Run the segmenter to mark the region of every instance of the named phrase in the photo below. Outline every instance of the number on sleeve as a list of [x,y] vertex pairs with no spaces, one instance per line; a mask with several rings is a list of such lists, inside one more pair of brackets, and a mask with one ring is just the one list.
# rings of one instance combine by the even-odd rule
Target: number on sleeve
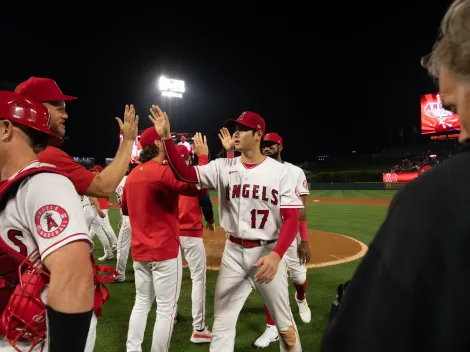
[[[251,212],[251,228],[265,229],[264,228],[264,227],[267,221],[269,213],[269,210],[259,210],[253,209]],[[257,215],[262,215],[262,217],[259,225],[257,228]]]
[[27,248],[21,239],[25,238],[24,237],[22,232],[18,230],[12,229],[10,229],[7,234],[9,240],[18,248],[14,249],[17,250],[22,256],[26,257],[28,256],[28,252]]

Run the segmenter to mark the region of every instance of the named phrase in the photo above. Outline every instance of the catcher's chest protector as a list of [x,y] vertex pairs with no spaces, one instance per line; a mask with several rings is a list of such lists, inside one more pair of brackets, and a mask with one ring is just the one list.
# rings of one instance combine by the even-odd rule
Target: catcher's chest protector
[[[21,254],[14,250],[0,238],[0,314],[3,312],[8,302],[10,297],[19,281],[19,273],[18,269],[21,263],[26,259]],[[0,183],[0,212],[3,211],[10,197],[14,197],[22,181],[31,175],[43,172],[50,172],[63,174],[56,169],[51,167],[43,167],[39,168],[33,168],[25,170],[12,179]]]

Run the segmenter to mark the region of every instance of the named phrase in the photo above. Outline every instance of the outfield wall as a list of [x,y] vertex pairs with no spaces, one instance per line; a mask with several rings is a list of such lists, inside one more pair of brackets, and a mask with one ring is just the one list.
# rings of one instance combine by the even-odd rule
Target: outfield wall
[[403,188],[407,183],[391,182],[386,183],[382,182],[357,182],[355,183],[310,183],[308,187],[312,190],[398,190]]

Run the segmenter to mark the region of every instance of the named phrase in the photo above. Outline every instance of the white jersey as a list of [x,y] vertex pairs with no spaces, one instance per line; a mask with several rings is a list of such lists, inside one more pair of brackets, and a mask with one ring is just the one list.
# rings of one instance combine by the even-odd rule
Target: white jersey
[[283,164],[287,167],[289,171],[288,172],[292,174],[294,180],[297,180],[296,183],[299,195],[301,196],[310,194],[308,187],[308,183],[304,172],[301,168],[287,162],[283,162]]
[[239,238],[257,240],[277,240],[283,222],[280,209],[285,208],[304,208],[298,192],[296,180],[287,167],[275,160],[268,157],[256,167],[249,168],[241,162],[241,157],[227,159],[221,158],[212,161],[206,165],[196,167],[200,188],[215,188],[218,192],[220,224],[227,233]]
[[[4,210],[0,214],[0,237],[7,245],[24,256],[30,255],[33,251],[38,250],[42,261],[52,252],[72,242],[80,240],[88,241],[92,245],[84,215],[75,189],[71,181],[65,176],[47,172],[32,175],[22,180],[16,195],[8,200]],[[40,162],[32,162],[25,169],[40,167]],[[48,164],[41,165],[53,166]]]
[[[122,199],[124,188],[125,183],[127,178],[127,175],[123,177],[123,178],[119,184],[115,191],[116,196],[119,203],[119,206],[121,206]],[[122,209],[120,209],[121,214],[122,216]]]
[[124,188],[125,183],[128,176],[127,175],[123,177],[123,178],[117,187],[115,191],[116,196],[119,203],[119,205],[121,205]]
[[79,198],[81,202],[82,207],[91,206],[92,206],[92,205],[91,201],[89,197],[85,195],[79,195]]

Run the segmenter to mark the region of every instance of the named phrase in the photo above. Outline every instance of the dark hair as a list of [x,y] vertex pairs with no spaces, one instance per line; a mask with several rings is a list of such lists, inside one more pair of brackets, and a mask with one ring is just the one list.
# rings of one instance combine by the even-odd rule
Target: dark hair
[[139,161],[142,163],[144,163],[156,157],[159,153],[159,147],[153,143],[146,147],[142,149],[142,150],[139,156]]

